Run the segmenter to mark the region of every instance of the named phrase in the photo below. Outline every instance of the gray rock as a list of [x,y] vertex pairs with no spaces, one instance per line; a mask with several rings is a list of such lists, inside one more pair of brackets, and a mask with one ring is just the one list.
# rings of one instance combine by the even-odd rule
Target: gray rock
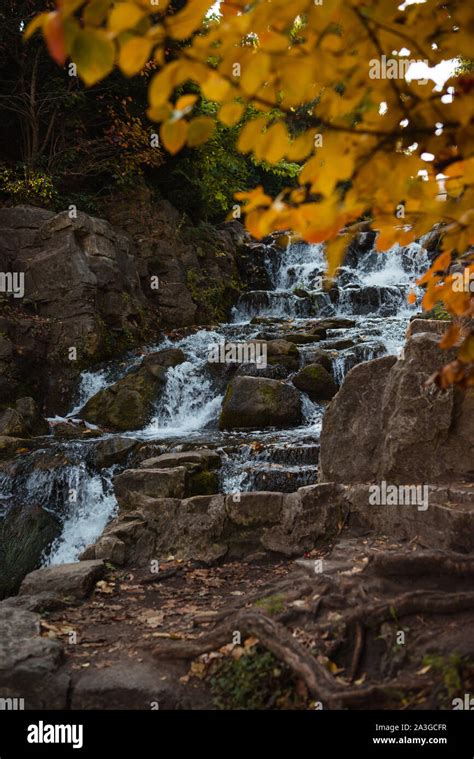
[[42,568],[28,574],[22,582],[19,593],[23,595],[33,595],[45,592],[50,592],[61,597],[80,599],[87,597],[92,590],[96,582],[104,575],[105,569],[102,560],[93,560]]
[[151,663],[127,661],[113,664],[109,667],[101,669],[90,669],[82,673],[73,687],[71,705],[72,710],[172,710],[183,708],[185,701],[177,678],[186,674],[186,666],[177,664],[173,666],[167,663],[158,665]]
[[205,468],[217,468],[221,466],[221,459],[218,453],[212,450],[206,449],[199,449],[187,451],[166,453],[159,456],[147,459],[141,462],[139,468],[170,468],[182,466],[188,463],[195,464]]
[[441,393],[434,388],[428,389],[425,381],[449,358],[449,354],[441,353],[438,346],[438,335],[417,332],[407,342],[403,358],[385,357],[357,366],[350,371],[337,395],[327,409],[323,422],[320,459],[322,480],[344,482],[375,482],[383,480],[393,483],[421,483],[430,484],[472,480],[474,473],[474,446],[472,434],[474,427],[474,387],[462,392],[458,387]]
[[170,469],[162,468],[126,470],[114,478],[114,488],[120,509],[132,509],[137,507],[137,494],[144,495],[154,499],[171,497],[172,498],[184,498],[186,486],[186,467],[178,466]]
[[69,685],[69,677],[59,671],[63,656],[62,646],[59,642],[40,636],[40,617],[36,614],[20,609],[2,606],[0,617],[0,693],[2,698],[24,698],[25,709],[65,709],[67,704],[67,693]]

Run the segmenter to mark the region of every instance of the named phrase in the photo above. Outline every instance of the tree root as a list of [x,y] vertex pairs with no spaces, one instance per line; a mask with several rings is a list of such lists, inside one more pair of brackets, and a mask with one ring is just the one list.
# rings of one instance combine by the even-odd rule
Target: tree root
[[449,594],[433,591],[420,590],[403,594],[390,600],[373,604],[363,608],[359,608],[343,616],[343,622],[347,625],[361,623],[366,627],[380,623],[390,618],[397,618],[414,614],[444,614],[457,613],[474,608],[474,592],[464,592]]
[[377,553],[373,556],[370,566],[377,575],[388,576],[415,576],[432,575],[468,577],[474,575],[474,557],[466,556],[461,554],[438,551],[423,551],[423,553],[391,552]]

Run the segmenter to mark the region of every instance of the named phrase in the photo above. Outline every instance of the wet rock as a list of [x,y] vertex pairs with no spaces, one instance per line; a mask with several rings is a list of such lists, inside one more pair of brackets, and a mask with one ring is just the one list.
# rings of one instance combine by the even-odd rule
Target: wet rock
[[297,345],[309,344],[326,338],[326,331],[322,329],[316,329],[311,334],[299,333],[287,333],[282,335],[282,339],[288,342],[293,343]]
[[29,439],[22,439],[4,435],[0,435],[0,458],[7,458],[22,449],[34,447],[34,442]]
[[150,364],[131,372],[126,376],[109,387],[100,391],[89,400],[81,411],[82,418],[91,423],[108,428],[125,431],[140,429],[148,422],[153,412],[154,404],[165,382],[166,368],[158,364]]
[[317,330],[321,329],[324,330],[343,329],[352,328],[356,326],[356,320],[351,319],[347,318],[337,317],[332,318],[314,320],[315,329]]
[[300,397],[296,390],[285,383],[274,380],[251,377],[237,377],[230,383],[224,399],[220,417],[219,425],[221,429],[253,429],[265,427],[285,427],[295,426],[300,423],[302,418],[301,401]]
[[328,373],[332,374],[333,368],[333,359],[337,354],[328,351],[318,350],[316,351],[308,351],[303,354],[303,361],[305,366],[313,364],[321,364]]
[[0,522],[0,599],[17,591],[24,577],[39,566],[42,556],[61,532],[61,526],[58,520],[42,508],[38,506],[32,506],[16,507],[10,509]]
[[33,398],[25,397],[17,400],[14,408],[7,408],[2,412],[0,412],[0,435],[15,437],[25,437],[48,434],[49,430],[48,423],[41,416],[37,405]]
[[282,366],[281,364],[270,364],[265,367],[261,367],[255,364],[242,364],[236,372],[237,376],[247,376],[271,379],[286,379],[291,374],[292,370],[286,366]]
[[314,363],[306,366],[293,377],[293,384],[308,395],[311,400],[316,402],[320,401],[329,400],[337,393],[337,386],[332,376],[321,363]]
[[167,368],[174,367],[182,363],[186,360],[186,356],[182,350],[177,348],[170,348],[146,355],[143,361],[143,366],[161,366]]
[[127,459],[130,453],[138,447],[139,441],[126,437],[114,436],[99,441],[94,447],[92,452],[91,457],[96,466],[100,468],[107,468],[115,464],[123,464]]
[[349,338],[342,338],[335,340],[329,340],[324,343],[324,348],[328,350],[343,350],[348,349],[353,347],[357,344],[356,340]]
[[19,591],[21,595],[34,595],[38,593],[49,592],[68,598],[83,599],[89,595],[97,581],[103,577],[105,570],[103,562],[99,560],[93,560],[47,567],[42,568],[28,574],[23,581]]
[[420,318],[420,314],[409,323],[407,333],[407,337],[410,337],[416,334],[427,332],[437,335],[443,335],[448,328],[449,324],[444,320],[438,320],[426,318]]
[[101,433],[100,430],[96,430],[86,426],[83,422],[62,421],[53,423],[52,426],[53,432],[55,437],[65,439],[88,438],[98,437]]
[[281,365],[293,370],[299,367],[299,353],[295,344],[286,340],[280,339],[274,339],[267,342],[267,355],[268,363],[274,365]]
[[24,699],[24,706],[26,710],[43,709],[58,710],[67,708],[67,693],[69,686],[69,676],[58,671],[63,659],[63,649],[61,643],[40,636],[40,617],[36,614],[17,608],[3,606],[0,616],[0,691],[2,698],[15,698]]

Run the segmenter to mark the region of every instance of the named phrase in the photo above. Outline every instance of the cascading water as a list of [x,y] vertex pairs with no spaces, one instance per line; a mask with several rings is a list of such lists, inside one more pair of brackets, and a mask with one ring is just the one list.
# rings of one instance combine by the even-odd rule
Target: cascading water
[[[301,363],[307,363],[316,347],[331,356],[334,380],[340,384],[348,370],[357,364],[387,353],[396,354],[403,343],[407,322],[417,307],[407,305],[407,294],[416,279],[428,266],[426,253],[421,246],[414,244],[405,249],[395,248],[384,254],[368,250],[342,268],[336,284],[329,290],[324,289],[323,279],[326,266],[323,246],[297,243],[280,252],[268,254],[268,274],[274,289],[244,292],[233,311],[232,322],[211,330],[202,329],[173,342],[168,338],[146,351],[156,351],[172,347],[181,349],[186,357],[185,362],[167,370],[165,386],[156,405],[153,417],[142,431],[123,434],[144,441],[152,441],[165,451],[191,444],[212,446],[221,451],[223,458],[220,483],[223,492],[257,489],[293,490],[316,481],[318,443],[324,407],[302,394],[304,422],[300,427],[288,430],[259,430],[235,433],[218,431],[218,419],[226,382],[209,370],[210,347],[223,342],[245,342],[261,334],[263,324],[267,340],[291,329],[307,330],[310,319],[328,317],[346,320],[341,327],[328,328],[325,338],[312,345],[299,345]],[[43,560],[49,564],[76,560],[85,546],[97,538],[117,507],[112,486],[113,469],[97,469],[92,453],[94,441],[54,443],[49,450],[24,455],[14,475],[0,473],[0,497],[7,502],[13,497],[13,480],[16,501],[40,505],[62,520],[63,530]],[[68,417],[74,418],[88,399],[138,365],[142,358],[135,353],[126,362],[83,373],[75,404]],[[57,459],[54,465],[42,465],[42,456],[51,459],[52,451]]]

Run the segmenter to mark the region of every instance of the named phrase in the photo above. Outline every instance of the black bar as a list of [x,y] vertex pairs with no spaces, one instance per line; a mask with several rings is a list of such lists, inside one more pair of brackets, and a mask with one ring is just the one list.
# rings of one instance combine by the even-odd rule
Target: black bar
[[[474,759],[474,719],[471,711],[364,711],[286,711],[260,712],[158,711],[70,711],[58,712],[22,711],[0,712],[0,759],[22,759],[26,757],[92,757],[104,752],[104,756],[141,758],[145,756],[181,755],[185,752],[223,757],[238,756],[242,759],[254,753],[257,745],[264,758],[274,753],[279,756],[290,749],[292,754],[314,758],[328,755],[354,757],[416,757],[428,759]],[[77,749],[70,744],[45,742],[50,737],[61,739],[62,735],[49,726],[69,726],[62,736],[76,743]],[[28,743],[27,736],[44,739],[43,743]],[[78,729],[82,725],[82,736]]]

